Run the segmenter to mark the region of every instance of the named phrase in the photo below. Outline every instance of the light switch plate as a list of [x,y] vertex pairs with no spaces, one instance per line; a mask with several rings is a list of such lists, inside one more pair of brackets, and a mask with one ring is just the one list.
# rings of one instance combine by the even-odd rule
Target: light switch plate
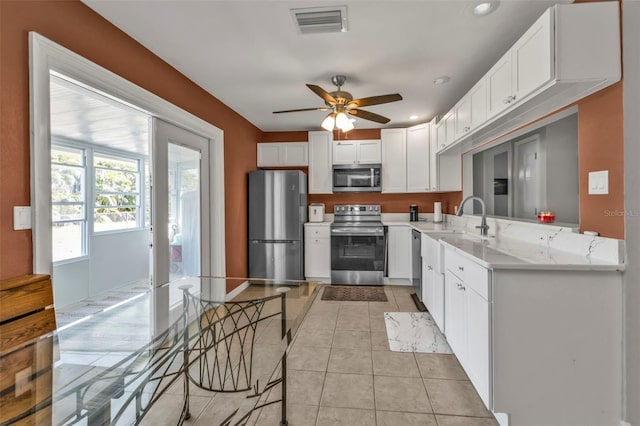
[[591,195],[597,195],[608,194],[608,169],[603,171],[589,172],[588,179],[588,193]]
[[31,206],[14,206],[14,230],[20,230],[31,229]]

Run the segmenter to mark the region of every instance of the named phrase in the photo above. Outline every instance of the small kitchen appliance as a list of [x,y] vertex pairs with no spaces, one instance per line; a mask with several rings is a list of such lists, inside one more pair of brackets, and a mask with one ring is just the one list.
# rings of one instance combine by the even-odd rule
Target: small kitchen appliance
[[309,207],[309,222],[324,222],[325,206],[323,203],[312,203]]
[[419,215],[418,206],[415,204],[411,204],[410,207],[410,221],[414,222],[417,221],[418,221]]

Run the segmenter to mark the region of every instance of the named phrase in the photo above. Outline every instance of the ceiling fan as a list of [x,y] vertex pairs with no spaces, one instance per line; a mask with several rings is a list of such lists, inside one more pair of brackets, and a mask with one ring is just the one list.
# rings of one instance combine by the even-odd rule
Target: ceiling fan
[[352,95],[348,92],[340,90],[346,79],[345,75],[336,75],[331,78],[332,83],[337,87],[337,91],[328,92],[316,85],[306,84],[306,86],[323,99],[327,107],[297,109],[280,111],[274,111],[273,114],[307,111],[331,111],[322,123],[322,127],[330,131],[333,130],[334,124],[341,130],[346,131],[353,129],[353,124],[346,114],[383,124],[389,123],[390,119],[381,115],[360,109],[360,107],[363,107],[399,101],[403,99],[400,94],[391,94],[362,98],[354,100]]

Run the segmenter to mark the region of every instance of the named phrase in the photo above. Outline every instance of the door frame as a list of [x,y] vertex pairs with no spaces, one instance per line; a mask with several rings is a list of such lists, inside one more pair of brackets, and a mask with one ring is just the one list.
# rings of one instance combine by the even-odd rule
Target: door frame
[[208,222],[211,235],[210,259],[202,259],[203,266],[207,262],[211,275],[222,276],[226,275],[225,258],[224,150],[224,134],[222,130],[169,102],[35,32],[29,32],[30,108],[30,145],[31,207],[33,254],[33,273],[52,275],[53,269],[51,246],[52,242],[51,219],[51,178],[50,155],[51,141],[49,71],[58,72],[101,92],[105,96],[119,100],[150,115],[203,136],[210,140],[209,175],[210,200],[209,217],[201,219]]

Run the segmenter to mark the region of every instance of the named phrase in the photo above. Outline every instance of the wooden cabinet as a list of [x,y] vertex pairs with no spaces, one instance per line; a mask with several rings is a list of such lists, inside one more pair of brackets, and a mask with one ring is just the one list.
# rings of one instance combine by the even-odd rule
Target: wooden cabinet
[[330,278],[330,229],[329,225],[317,225],[305,224],[304,230],[305,234],[305,278]]
[[428,123],[411,127],[406,130],[406,192],[413,193],[421,193],[430,191],[430,127]]
[[411,275],[411,228],[408,226],[388,226],[388,278],[410,279]]
[[308,136],[309,165],[308,172],[308,192],[311,194],[332,194],[332,188],[333,141],[332,132],[324,131],[309,131]]
[[381,129],[382,164],[381,175],[383,193],[407,193],[407,177],[408,173],[407,164],[407,135],[408,129]]
[[288,142],[286,143],[257,143],[257,167],[277,167],[300,166],[308,166],[308,142]]
[[381,163],[381,140],[356,140],[354,141],[338,141],[333,144],[333,164],[377,164]]

